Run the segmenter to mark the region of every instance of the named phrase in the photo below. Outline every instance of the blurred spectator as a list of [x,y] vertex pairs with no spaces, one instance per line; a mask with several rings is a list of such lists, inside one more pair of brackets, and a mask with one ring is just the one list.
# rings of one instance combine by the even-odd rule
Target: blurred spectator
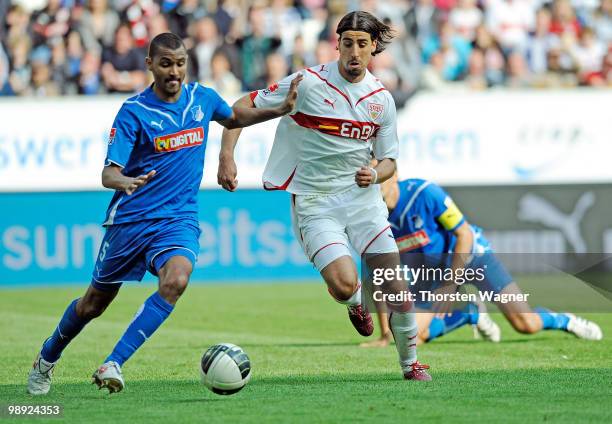
[[144,86],[146,80],[145,75],[146,66],[144,60],[145,55],[142,51],[134,46],[134,40],[129,27],[125,25],[120,25],[115,36],[115,42],[113,47],[104,51],[102,58],[101,74],[105,85],[109,92],[119,92],[130,93],[136,91]]
[[483,18],[482,11],[477,6],[477,0],[459,0],[457,7],[451,10],[449,17],[449,21],[454,28],[458,35],[462,36],[465,39],[470,42],[474,41],[476,28],[481,25]]
[[332,44],[325,40],[322,40],[317,43],[315,50],[315,64],[322,64],[332,62],[338,58],[338,52]]
[[[81,62],[84,52],[83,44],[80,33],[76,31],[71,31],[68,35],[66,41],[66,59],[67,73],[70,79],[74,79],[80,72]],[[99,57],[100,51],[96,51]]]
[[152,0],[132,0],[125,10],[124,14],[128,24],[131,29],[134,41],[134,45],[139,48],[146,48],[149,41],[150,40],[147,27],[147,21],[152,17],[159,14],[159,5]]
[[423,52],[426,61],[433,52],[441,52],[444,63],[444,79],[451,81],[456,81],[466,70],[471,48],[470,44],[464,39],[456,34],[451,24],[447,21],[442,21],[440,25],[439,33],[426,42]]
[[50,61],[47,65],[49,68],[51,82],[52,81],[62,94],[67,94],[68,83],[70,82],[70,78],[77,75],[69,75],[67,67],[66,54],[66,47],[62,38],[56,38],[51,41]]
[[83,39],[84,44],[89,51],[95,49],[98,51],[112,46],[116,30],[120,22],[118,14],[113,10],[108,7],[108,0],[88,0],[87,7],[83,12],[80,22],[79,31]]
[[100,65],[100,56],[95,52],[86,52],[83,56],[80,62],[80,67],[77,82],[77,89],[79,94],[90,95],[99,94],[103,92],[103,87],[101,83],[99,71]]
[[270,0],[270,5],[264,11],[265,27],[267,36],[273,38],[278,36],[281,40],[281,48],[284,55],[289,56],[293,49],[293,44],[296,36],[300,31],[301,17],[297,10],[292,6],[293,0]]
[[444,58],[441,52],[435,52],[430,57],[429,63],[424,66],[421,75],[421,87],[427,90],[437,91],[446,90],[454,86],[454,84],[446,80],[444,76],[444,66],[445,68]]
[[54,37],[62,37],[68,33],[70,13],[68,9],[62,6],[62,0],[48,0],[46,7],[35,12],[32,16],[33,44],[36,46],[46,43],[47,40]]
[[309,53],[306,49],[304,43],[304,39],[301,35],[297,35],[294,41],[293,46],[294,46],[292,52],[289,56],[289,73],[294,73],[302,69],[315,65],[315,60],[314,55]]
[[567,34],[576,38],[580,32],[581,26],[575,14],[575,12],[571,4],[570,0],[554,0],[552,11],[552,20],[550,28],[551,33],[561,36]]
[[165,15],[159,14],[154,14],[148,18],[146,22],[147,32],[150,41],[156,36],[162,33],[170,32],[170,28],[169,25],[168,20]]
[[464,80],[466,86],[472,90],[485,90],[489,85],[487,78],[485,56],[485,55],[481,49],[473,49],[470,55],[467,75]]
[[31,66],[31,84],[26,90],[25,94],[31,96],[55,96],[60,94],[60,88],[51,78],[51,69],[49,65],[51,54],[50,50],[45,46],[40,46],[33,50],[30,58]]
[[482,25],[476,29],[476,38],[472,46],[481,50],[484,55],[486,79],[488,86],[496,86],[502,84],[504,79],[505,60],[500,47],[491,33],[487,30],[486,26]]
[[554,41],[553,36],[549,31],[552,19],[550,11],[548,8],[542,8],[537,11],[536,15],[535,30],[530,36],[527,50],[528,64],[531,71],[537,74],[542,74],[546,72],[547,66],[547,54]]
[[9,47],[9,56],[11,64],[9,79],[10,92],[16,95],[21,95],[26,93],[31,77],[31,68],[28,59],[30,53],[31,45],[30,39],[25,35],[23,36],[12,40],[12,44]]
[[218,0],[216,6],[216,10],[210,15],[216,23],[220,34],[224,37],[228,35],[234,19],[232,15],[226,8],[226,0]]
[[[176,34],[181,38],[185,40],[189,43],[188,36],[189,36],[188,29],[196,21],[206,16],[206,11],[201,5],[199,0],[182,0],[178,6],[167,14],[168,20],[168,24],[170,31]],[[151,33],[150,35],[151,39],[153,36]],[[192,46],[186,46],[189,48]]]
[[192,76],[199,81],[204,81],[211,78],[211,59],[214,53],[220,46],[221,42],[216,25],[211,17],[203,17],[194,23],[192,29],[192,34],[194,41],[194,45],[189,52],[191,62]]
[[280,38],[266,36],[265,20],[264,11],[261,7],[252,7],[249,13],[249,22],[251,31],[249,34],[238,41],[241,53],[242,69],[243,89],[250,91],[260,88],[256,83],[265,77],[266,67],[265,61],[267,56],[275,51],[280,46],[281,42]]
[[534,28],[534,10],[530,2],[523,0],[489,0],[486,15],[487,26],[489,30],[497,40],[501,48],[506,52],[513,50],[520,50],[524,51],[527,47],[528,33]]
[[241,83],[231,71],[230,62],[226,54],[223,50],[217,50],[213,55],[211,59],[211,71],[209,79],[203,81],[203,85],[213,88],[224,96],[239,96],[242,91]]
[[25,36],[30,36],[29,28],[31,15],[20,5],[12,5],[9,9],[5,19],[6,30],[3,39],[5,47],[13,44],[15,40]]
[[602,0],[599,9],[594,14],[590,22],[590,26],[594,28],[598,39],[603,43],[607,44],[612,43],[612,0]]
[[441,20],[438,12],[434,6],[433,0],[411,0],[412,7],[410,7],[404,16],[404,24],[409,35],[418,42],[419,48],[424,48],[426,42],[435,36],[438,28],[438,22]]
[[587,85],[591,85],[594,78],[598,78],[601,74],[603,59],[606,54],[605,46],[601,42],[595,38],[595,32],[589,27],[583,29],[578,43],[572,46],[569,52],[574,62],[578,72],[578,77],[580,82]]
[[532,85],[531,75],[525,57],[520,52],[516,51],[509,54],[507,60],[507,77],[505,83],[506,86],[512,88],[527,88]]
[[265,79],[262,79],[260,83],[256,85],[261,88],[268,87],[276,83],[286,77],[289,73],[289,68],[285,59],[283,55],[279,53],[274,53],[267,56],[266,61],[266,66]]

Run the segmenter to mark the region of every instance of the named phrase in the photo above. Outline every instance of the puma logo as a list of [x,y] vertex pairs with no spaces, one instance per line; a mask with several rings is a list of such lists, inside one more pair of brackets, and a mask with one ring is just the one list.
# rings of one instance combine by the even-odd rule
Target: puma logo
[[160,122],[150,121],[150,125],[153,127],[157,126],[161,130],[163,130],[163,125],[162,127],[163,121],[163,120],[158,121]]
[[138,334],[139,332],[143,337],[146,342],[148,339],[148,338],[144,332],[143,330],[138,330]]
[[564,236],[573,249],[575,253],[587,253],[587,248],[586,243],[580,231],[580,224],[587,210],[593,206],[595,202],[595,196],[593,192],[586,192],[580,197],[575,206],[573,211],[569,214],[565,214],[549,201],[532,193],[528,193],[520,199],[518,217],[521,221],[539,223],[551,228],[555,228],[561,231]]
[[334,109],[335,109],[335,104],[336,100],[335,98],[333,102],[329,99],[325,98],[324,97],[323,102],[326,104],[330,106]]

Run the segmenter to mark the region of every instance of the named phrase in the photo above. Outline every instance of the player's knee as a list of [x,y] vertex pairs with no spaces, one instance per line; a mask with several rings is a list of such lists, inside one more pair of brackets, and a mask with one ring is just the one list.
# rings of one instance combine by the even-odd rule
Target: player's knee
[[511,324],[516,331],[525,334],[532,334],[536,333],[541,330],[541,322],[537,318],[535,314],[529,313],[514,314],[510,320]]
[[168,272],[164,279],[160,282],[160,295],[173,304],[184,292],[189,282],[189,273],[179,269],[169,272]]
[[330,287],[330,291],[334,298],[340,301],[345,301],[351,298],[355,292],[357,288],[357,281],[346,277],[340,277],[334,280],[333,283]]

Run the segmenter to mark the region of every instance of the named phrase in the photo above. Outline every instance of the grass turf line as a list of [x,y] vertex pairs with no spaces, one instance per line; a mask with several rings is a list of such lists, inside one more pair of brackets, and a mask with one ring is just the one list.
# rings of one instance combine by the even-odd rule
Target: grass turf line
[[[610,422],[612,414],[608,406],[612,393],[612,314],[588,315],[602,326],[605,337],[602,342],[587,342],[559,332],[543,332],[531,337],[516,334],[498,314],[493,317],[502,327],[503,342],[497,345],[473,340],[467,327],[419,349],[420,361],[431,364],[434,381],[429,384],[402,381],[394,349],[361,349],[355,345],[364,339],[354,332],[344,308],[331,300],[321,284],[191,285],[171,317],[125,366],[126,390],[112,397],[89,384],[89,376],[111,350],[142,301],[155,289],[152,284],[124,286],[119,296],[102,317],[92,322],[66,350],[55,373],[53,389],[48,396],[35,398],[25,393],[25,378],[42,340],[51,333],[69,301],[84,292],[82,287],[0,291],[0,404],[63,404],[65,422],[165,422],[176,417],[182,422],[220,422],[305,421],[312,422],[365,421],[404,422],[408,420],[464,422],[484,421],[507,422]],[[235,396],[223,397],[211,393],[200,384],[198,366],[201,355],[210,344],[227,341],[241,345],[251,357],[254,373],[248,386]],[[15,422],[58,422],[58,419],[20,419]]]

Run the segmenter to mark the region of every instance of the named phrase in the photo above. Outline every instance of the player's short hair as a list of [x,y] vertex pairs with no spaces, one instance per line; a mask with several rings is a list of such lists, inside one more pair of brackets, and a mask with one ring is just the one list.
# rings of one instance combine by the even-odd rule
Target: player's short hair
[[153,39],[150,43],[148,51],[148,56],[152,58],[158,53],[160,49],[164,48],[170,50],[175,50],[185,46],[183,42],[180,37],[173,33],[168,32],[166,33],[162,33],[153,38]]
[[373,56],[384,51],[388,43],[391,41],[395,34],[391,27],[378,19],[373,15],[364,11],[353,11],[344,16],[340,21],[337,27],[336,33],[341,37],[343,32],[348,31],[359,31],[369,33],[372,39],[372,40],[377,42],[377,46],[375,50],[372,54]]

